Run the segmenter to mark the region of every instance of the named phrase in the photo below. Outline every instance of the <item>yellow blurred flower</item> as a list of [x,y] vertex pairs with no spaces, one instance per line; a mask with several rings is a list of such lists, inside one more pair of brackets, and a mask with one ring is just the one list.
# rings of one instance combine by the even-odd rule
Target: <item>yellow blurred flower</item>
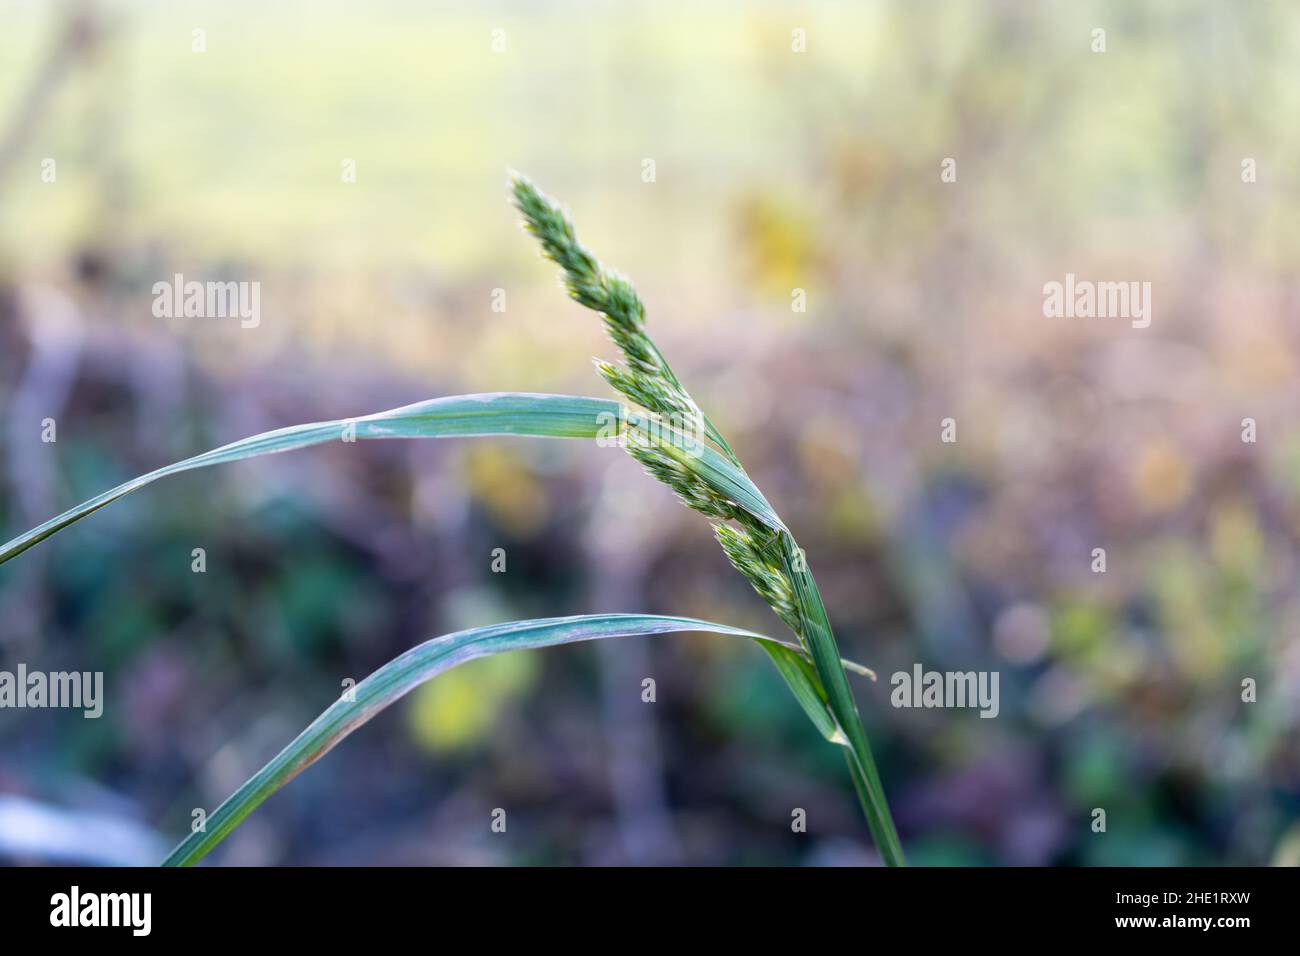
[[1184,504],[1192,489],[1192,475],[1190,463],[1180,448],[1167,439],[1157,439],[1143,449],[1132,472],[1131,485],[1139,506],[1146,512],[1161,513],[1175,510]]
[[529,653],[516,651],[468,662],[415,689],[407,714],[409,730],[416,743],[430,752],[439,753],[465,749],[478,743],[491,732],[502,709],[512,702],[531,684],[536,671],[537,657]]
[[524,460],[503,445],[485,444],[468,449],[464,461],[466,487],[488,510],[497,524],[514,537],[525,538],[533,536],[545,523],[550,510],[546,492]]

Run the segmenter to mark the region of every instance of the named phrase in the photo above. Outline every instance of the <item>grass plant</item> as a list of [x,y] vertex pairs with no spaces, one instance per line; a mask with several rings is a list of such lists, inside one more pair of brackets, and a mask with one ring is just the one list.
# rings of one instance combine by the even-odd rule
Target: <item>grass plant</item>
[[508,651],[607,638],[696,631],[751,639],[766,652],[813,725],[827,740],[842,747],[853,786],[882,859],[889,865],[904,865],[904,857],[847,674],[868,671],[842,659],[815,581],[794,536],[747,474],[737,454],[686,389],[646,330],[646,309],[630,280],[606,268],[579,242],[568,214],[527,180],[517,176],[511,181],[514,202],[545,255],[561,268],[570,297],[599,314],[623,361],[595,361],[598,374],[623,400],[526,393],[497,393],[439,398],[357,418],[298,425],[254,436],[150,472],[94,497],[0,546],[0,565],[102,507],[166,475],[339,440],[507,435],[587,439],[621,446],[689,507],[707,517],[727,558],[794,635],[787,641],[720,624],[688,618],[633,614],[588,615],[497,624],[435,637],[388,662],[335,702],[207,818],[206,827],[183,840],[164,861],[168,865],[196,864],[264,801],[365,722],[418,685],[467,660]]

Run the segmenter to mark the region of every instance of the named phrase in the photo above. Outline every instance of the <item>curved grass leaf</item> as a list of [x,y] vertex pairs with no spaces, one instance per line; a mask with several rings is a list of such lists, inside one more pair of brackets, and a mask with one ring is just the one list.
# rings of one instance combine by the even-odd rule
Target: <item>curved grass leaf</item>
[[493,393],[434,399],[357,418],[296,425],[256,435],[154,470],[100,494],[0,546],[0,565],[93,512],[161,478],[189,470],[351,438],[362,439],[503,435],[522,435],[563,438],[595,438],[620,414],[618,402],[592,398],[524,393]]
[[[650,429],[649,420],[613,400],[574,396],[528,393],[487,393],[433,399],[361,417],[298,425],[259,434],[154,470],[93,497],[0,546],[0,565],[91,513],[163,477],[208,466],[348,439],[407,438],[508,435],[559,438],[607,439],[614,444],[625,427]],[[713,449],[700,445],[693,446],[679,433],[660,428],[657,434],[707,480],[765,523],[779,522],[773,510],[746,475]]]
[[739,464],[733,462],[709,446],[652,416],[623,406],[624,422],[638,433],[628,441],[640,440],[653,445],[679,463],[689,468],[703,479],[721,495],[741,506],[773,530],[782,531],[787,529],[779,516]]
[[708,632],[754,639],[767,650],[813,723],[829,738],[840,732],[818,687],[811,678],[810,665],[797,649],[780,641],[742,629],[690,618],[632,614],[603,614],[521,621],[460,631],[429,640],[393,659],[352,688],[348,698],[340,698],[208,817],[204,831],[192,833],[163,861],[168,866],[193,865],[226,837],[253,810],[364,723],[422,683],[466,661],[513,650],[533,649],[598,639],[680,632]]

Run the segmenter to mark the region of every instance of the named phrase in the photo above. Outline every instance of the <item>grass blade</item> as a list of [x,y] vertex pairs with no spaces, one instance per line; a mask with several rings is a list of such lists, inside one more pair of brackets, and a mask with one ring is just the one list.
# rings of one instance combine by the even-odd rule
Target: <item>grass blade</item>
[[203,467],[312,446],[353,436],[358,439],[507,435],[565,438],[596,438],[605,430],[616,430],[620,412],[620,403],[602,399],[527,393],[488,393],[435,399],[356,418],[297,425],[256,435],[163,467],[133,479],[88,500],[0,546],[0,565],[91,513],[163,477]]
[[360,439],[499,436],[606,439],[615,444],[623,428],[652,429],[703,477],[763,521],[780,523],[773,510],[747,476],[719,453],[652,422],[617,401],[577,396],[502,392],[438,398],[360,417],[292,426],[256,435],[154,470],[93,497],[0,546],[1,565],[49,537],[107,505],[163,477],[195,469],[342,440],[346,436]]
[[769,528],[785,531],[784,523],[744,470],[717,451],[679,430],[634,409],[623,405],[622,412],[626,426],[635,433],[627,441],[654,447],[697,475],[722,497],[744,509]]
[[835,722],[819,693],[809,681],[809,665],[796,648],[755,632],[690,618],[632,614],[604,614],[522,621],[464,630],[432,639],[396,657],[352,688],[351,699],[338,699],[289,744],[209,816],[204,831],[192,833],[163,861],[166,866],[194,865],[241,823],[255,808],[371,718],[421,684],[466,661],[513,650],[541,648],[596,639],[682,632],[707,632],[755,639],[765,648],[792,687],[800,687],[795,697],[821,731],[835,732]]

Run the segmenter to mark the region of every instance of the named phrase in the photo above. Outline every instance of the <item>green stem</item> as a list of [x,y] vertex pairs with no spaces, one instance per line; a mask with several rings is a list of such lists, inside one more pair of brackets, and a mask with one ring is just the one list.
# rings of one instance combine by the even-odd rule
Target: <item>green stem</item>
[[905,866],[906,862],[865,731],[857,709],[818,588],[794,539],[787,531],[780,534],[781,559],[794,587],[802,625],[802,636],[827,696],[827,702],[848,743],[850,772],[869,827],[884,862],[891,866]]
[[886,865],[904,868],[907,864],[870,748],[859,721],[855,721],[859,734],[847,733],[851,746],[846,749],[846,760],[854,786],[875,843]]

